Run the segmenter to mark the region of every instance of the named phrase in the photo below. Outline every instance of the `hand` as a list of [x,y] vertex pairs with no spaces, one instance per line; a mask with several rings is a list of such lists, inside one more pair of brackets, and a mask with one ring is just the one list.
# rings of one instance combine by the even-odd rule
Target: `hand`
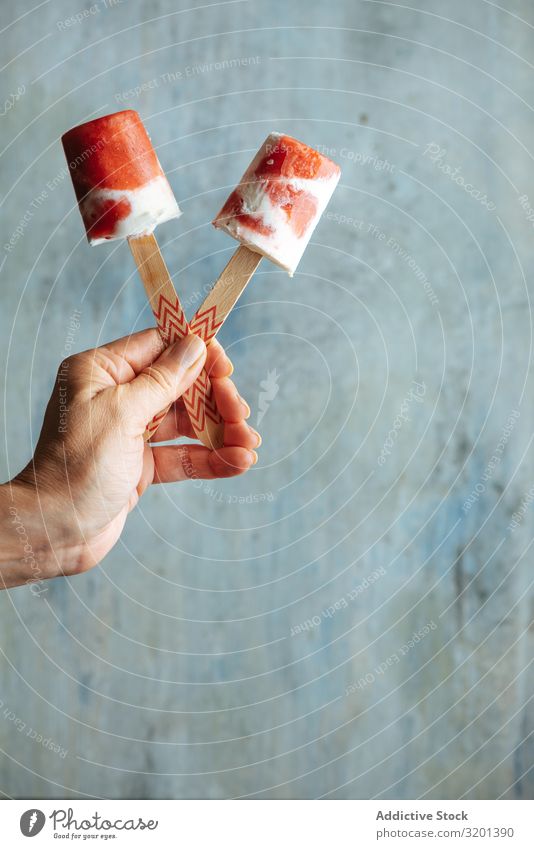
[[[242,473],[258,460],[255,451],[262,439],[245,421],[250,412],[229,378],[233,365],[215,339],[207,348],[197,336],[189,336],[165,350],[156,329],[150,329],[69,358],[61,365],[33,459],[15,480],[0,489],[16,510],[37,557],[39,576],[33,568],[33,579],[80,573],[97,564],[117,542],[127,517],[149,485],[198,478],[228,477]],[[180,397],[195,380],[205,364],[211,380],[217,406],[225,422],[224,447],[214,452],[201,445],[157,445],[181,436],[195,437]],[[31,580],[19,563],[0,568],[6,587]],[[173,405],[148,445],[142,437],[148,421],[172,401]],[[14,557],[9,543],[3,549]],[[0,531],[0,538],[4,543],[6,531]]]

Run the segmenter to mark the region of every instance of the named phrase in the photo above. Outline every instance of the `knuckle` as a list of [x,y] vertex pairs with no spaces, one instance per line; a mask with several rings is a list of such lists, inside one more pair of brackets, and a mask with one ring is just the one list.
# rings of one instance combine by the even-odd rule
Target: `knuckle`
[[166,394],[175,390],[176,386],[176,378],[170,369],[160,365],[158,367],[148,369],[146,373],[150,384],[156,391],[162,391]]
[[79,359],[80,355],[74,354],[62,360],[58,368],[58,376],[64,379],[68,377],[77,366],[79,363]]

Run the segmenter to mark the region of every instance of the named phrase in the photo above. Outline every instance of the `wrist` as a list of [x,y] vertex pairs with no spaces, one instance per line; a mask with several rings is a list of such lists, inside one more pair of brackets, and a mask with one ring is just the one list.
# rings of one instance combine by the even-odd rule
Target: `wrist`
[[62,573],[61,567],[48,534],[44,516],[45,512],[39,501],[35,488],[23,481],[16,479],[0,486],[0,538],[2,542],[0,549],[0,589],[26,584],[31,585],[33,595],[40,595],[44,590],[41,582]]

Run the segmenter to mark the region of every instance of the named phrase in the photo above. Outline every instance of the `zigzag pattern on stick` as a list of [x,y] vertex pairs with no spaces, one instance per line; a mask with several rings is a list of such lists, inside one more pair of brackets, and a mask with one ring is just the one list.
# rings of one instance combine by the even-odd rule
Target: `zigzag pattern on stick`
[[222,419],[216,407],[212,392],[206,392],[206,385],[201,375],[193,385],[183,396],[184,404],[194,427],[198,430],[204,430],[206,417],[217,425],[221,423]]
[[[193,422],[198,421],[200,428],[204,430],[206,417],[215,424],[222,424],[222,419],[217,409],[210,384],[207,388],[201,374],[196,383],[184,394],[184,403]],[[217,309],[216,305],[196,315],[190,325],[190,330],[203,339],[206,344],[212,339],[223,322],[215,320]]]
[[215,305],[210,308],[196,314],[190,326],[191,330],[203,339],[205,343],[215,336],[219,327],[223,324],[223,320],[216,321],[217,310],[217,306]]
[[[216,406],[211,385],[204,371],[194,384],[183,396],[184,404],[193,426],[196,431],[204,431],[207,418],[215,424],[222,424],[222,419]],[[198,329],[189,326],[178,299],[173,302],[164,296],[160,295],[157,307],[153,312],[161,334],[167,344],[185,337],[190,329],[206,341],[214,335],[220,323],[207,338]],[[152,436],[165,416],[167,411],[163,411],[154,417],[147,427],[148,436]],[[211,329],[213,325],[208,317],[206,326]],[[206,312],[215,315],[215,308]]]
[[162,295],[160,295],[157,308],[152,310],[161,333],[167,343],[175,341],[184,338],[188,332],[188,324],[184,313],[177,298],[174,303]]
[[153,435],[167,414],[167,410],[164,410],[156,415],[147,426],[146,433],[149,438]]
[[[157,307],[153,308],[153,313],[162,337],[167,344],[183,338],[188,333],[188,324],[184,313],[178,300],[171,301],[163,295],[160,295],[158,300]],[[147,426],[146,430],[146,434],[150,437],[154,434],[167,412],[167,409],[156,415]]]

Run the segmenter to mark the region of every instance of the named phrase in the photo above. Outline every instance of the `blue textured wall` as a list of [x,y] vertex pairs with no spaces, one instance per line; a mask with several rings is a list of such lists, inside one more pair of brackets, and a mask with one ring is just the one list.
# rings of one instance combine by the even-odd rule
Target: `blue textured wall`
[[220,336],[235,361],[235,379],[258,419],[261,392],[272,395],[260,426],[264,439],[257,467],[238,480],[152,489],[129,521],[122,541],[99,568],[80,578],[54,581],[39,599],[24,587],[0,596],[0,789],[5,796],[36,797],[533,797],[531,637],[528,632],[532,601],[532,325],[530,304],[534,192],[532,144],[533,8],[527,0],[410,3],[249,0],[213,4],[157,2],[34,3],[5,0],[0,8],[3,107],[1,111],[1,345],[5,432],[1,453],[4,479],[18,471],[30,454],[75,309],[82,313],[73,346],[80,350],[153,323],[125,244],[87,248],[58,139],[63,130],[92,116],[130,106],[141,111],[185,215],[157,232],[176,285],[191,313],[234,249],[233,240],[209,227],[211,218],[269,130],[281,130],[322,148],[342,165],[342,181],[293,280],[265,261]]

